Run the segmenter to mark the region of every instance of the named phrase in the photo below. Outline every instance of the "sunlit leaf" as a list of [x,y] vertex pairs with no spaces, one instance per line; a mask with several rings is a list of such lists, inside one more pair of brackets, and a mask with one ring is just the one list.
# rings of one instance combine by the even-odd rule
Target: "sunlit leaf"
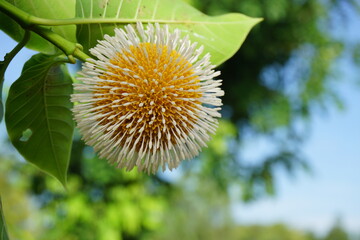
[[4,215],[3,214],[1,198],[0,199],[0,240],[9,240],[6,228]]
[[212,63],[219,65],[233,55],[240,47],[250,30],[260,19],[251,18],[241,14],[236,13],[232,13],[214,17],[207,16],[181,0],[132,0],[134,1],[118,0],[109,1],[97,0],[91,1],[91,3],[87,0],[77,0],[76,7],[76,16],[80,18],[90,18],[102,20],[106,19],[113,23],[79,25],[77,29],[77,34],[78,40],[84,47],[86,51],[95,46],[98,40],[103,39],[104,34],[114,35],[114,27],[122,27],[122,24],[134,23],[138,21],[145,23],[152,22],[168,23],[171,29],[177,28],[189,35],[192,40],[199,43],[205,47],[205,52],[210,52],[212,56]]
[[[74,18],[75,14],[75,0],[47,1],[49,0],[30,0],[32,1],[24,0],[20,1],[10,0],[5,0],[22,10],[34,16],[43,18],[54,19],[61,19]],[[21,26],[5,14],[0,12],[0,30],[2,30],[15,40],[19,42],[23,38],[24,32]],[[32,34],[31,38],[26,46],[31,49],[45,53],[52,54],[56,52],[57,50],[54,45],[44,39],[36,34]],[[76,41],[75,32],[75,25],[68,25],[66,26],[56,26],[51,28],[54,32],[69,40],[74,42]]]
[[34,164],[44,171],[54,176],[64,185],[66,184],[66,176],[70,155],[73,131],[74,126],[70,109],[72,105],[70,101],[70,94],[72,93],[71,78],[65,66],[61,63],[65,60],[58,57],[36,54],[25,65],[19,79],[11,86],[6,104],[5,120],[11,142],[24,157],[28,161]]

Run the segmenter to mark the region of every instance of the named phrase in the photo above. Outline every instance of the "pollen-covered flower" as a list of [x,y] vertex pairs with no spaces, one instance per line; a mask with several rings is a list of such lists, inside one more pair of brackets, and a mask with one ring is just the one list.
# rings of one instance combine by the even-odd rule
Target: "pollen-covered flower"
[[204,47],[197,48],[197,43],[191,43],[188,37],[181,37],[180,29],[170,32],[167,25],[162,26],[149,24],[145,27],[139,23],[135,27],[128,25],[121,29],[115,29],[115,37],[105,35],[103,40],[89,51],[98,59],[85,62],[79,76],[80,84],[75,84],[76,93],[72,95],[72,102],[78,102],[73,109],[79,130],[88,145],[93,146],[99,157],[104,158],[118,167],[125,167],[130,171],[135,165],[140,170],[155,173],[159,167],[172,169],[178,166],[181,160],[190,159],[197,156],[216,129],[218,124],[216,117],[220,117],[219,109],[222,104],[220,97],[225,93],[219,88],[222,80],[214,80],[221,73],[213,70],[214,66],[210,62],[210,54],[200,57]]

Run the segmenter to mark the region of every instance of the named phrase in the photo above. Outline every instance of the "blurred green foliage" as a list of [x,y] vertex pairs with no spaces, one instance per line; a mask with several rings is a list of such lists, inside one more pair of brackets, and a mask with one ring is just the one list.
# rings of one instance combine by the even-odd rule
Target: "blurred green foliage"
[[30,186],[29,182],[36,170],[31,167],[29,168],[24,168],[24,164],[19,164],[19,162],[12,157],[6,156],[0,156],[0,190],[3,206],[3,211],[5,218],[6,226],[7,226],[10,239],[22,239],[31,240],[36,239],[38,232],[34,226],[39,218],[38,212],[32,208],[31,196],[28,193]]
[[[158,173],[154,176],[148,176],[136,171],[127,172],[115,169],[104,161],[96,158],[91,149],[75,137],[69,171],[68,190],[64,190],[55,180],[20,162],[2,158],[0,166],[0,186],[11,239],[32,240],[73,240],[162,239],[190,239],[291,240],[319,240],[323,238],[291,229],[285,225],[261,226],[239,226],[232,220],[230,193],[232,189],[240,189],[236,200],[252,201],[267,194],[276,194],[276,174],[280,168],[293,175],[297,169],[309,169],[301,151],[301,145],[307,135],[307,129],[298,127],[300,122],[309,121],[315,109],[325,111],[330,107],[341,105],[333,75],[333,64],[345,46],[333,38],[327,30],[331,11],[340,4],[340,0],[325,2],[318,0],[275,0],[271,1],[255,0],[187,0],[202,11],[213,15],[228,12],[240,12],[255,17],[263,17],[264,21],[254,28],[238,53],[220,67],[225,93],[223,115],[218,131],[200,157],[182,164],[176,175]],[[269,155],[263,154],[255,162],[244,159],[241,154],[249,136],[263,138],[275,147]],[[347,240],[346,236],[334,230],[325,239]],[[353,6],[357,5],[357,1],[346,1]]]
[[349,240],[350,238],[346,231],[343,228],[341,223],[341,219],[337,219],[337,220],[334,225],[329,231],[325,237],[324,236],[324,240],[339,240],[337,239],[345,240]]
[[[113,184],[105,181],[92,187],[88,182],[94,175],[89,174],[86,180],[72,174],[69,178],[68,190],[66,192],[55,179],[40,173],[30,166],[11,157],[2,157],[0,171],[0,188],[4,198],[4,209],[9,228],[10,239],[29,240],[103,240],[137,239],[150,240],[165,240],[172,239],[203,240],[231,239],[246,240],[350,240],[339,219],[325,236],[317,236],[310,232],[296,230],[283,224],[265,225],[239,225],[232,220],[229,198],[220,192],[214,181],[204,180],[195,184],[193,176],[188,176],[166,190],[166,186],[159,191],[159,182],[144,178],[134,171],[128,173],[110,168],[104,162],[102,166],[98,165],[100,171],[107,171],[110,175],[116,173],[113,177]],[[29,191],[32,186],[38,189]],[[84,158],[88,161],[94,161],[89,158]]]

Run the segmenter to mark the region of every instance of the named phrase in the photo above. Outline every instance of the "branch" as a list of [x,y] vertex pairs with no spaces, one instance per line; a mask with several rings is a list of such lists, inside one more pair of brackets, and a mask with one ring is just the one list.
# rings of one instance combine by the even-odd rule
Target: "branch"
[[36,33],[53,44],[64,52],[68,56],[70,63],[75,63],[75,57],[83,61],[90,58],[89,56],[82,51],[82,47],[79,43],[74,43],[66,39],[50,30],[50,28],[42,26],[39,26],[38,20],[41,19],[41,21],[46,22],[51,19],[44,19],[38,18],[25,12],[4,0],[0,0],[0,10],[7,15],[17,22],[23,29],[35,32]]
[[30,37],[30,32],[26,30],[22,40],[18,43],[12,51],[8,53],[4,56],[4,61],[0,62],[0,85],[4,77],[4,74],[7,68],[11,61],[16,55],[26,44],[29,41]]
[[5,55],[3,61],[0,61],[0,122],[2,121],[4,110],[2,102],[2,89],[6,70],[12,60],[17,54],[26,44],[29,41],[30,37],[30,32],[26,30],[22,40],[17,44],[13,50]]
[[5,220],[3,214],[3,210],[2,206],[1,197],[0,198],[0,236],[2,240],[9,240],[5,223]]

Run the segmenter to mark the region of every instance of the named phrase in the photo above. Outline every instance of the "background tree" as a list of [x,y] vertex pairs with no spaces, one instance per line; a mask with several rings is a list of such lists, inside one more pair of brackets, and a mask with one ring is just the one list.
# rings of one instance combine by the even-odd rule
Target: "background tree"
[[348,240],[349,238],[348,234],[346,232],[342,226],[341,222],[341,218],[338,218],[333,226],[329,231],[324,238],[324,240]]
[[[26,170],[30,172],[23,181],[30,185],[29,195],[37,201],[41,217],[37,239],[167,239],[185,236],[189,239],[217,239],[221,236],[226,236],[230,239],[295,239],[315,239],[280,225],[264,228],[257,226],[237,228],[230,215],[229,188],[234,187],[241,189],[241,198],[246,201],[254,200],[267,194],[276,194],[276,171],[280,168],[292,174],[299,169],[307,169],[307,164],[302,155],[301,146],[307,135],[307,121],[311,120],[314,109],[326,110],[332,107],[341,107],[341,102],[337,94],[332,65],[344,48],[343,43],[333,38],[327,29],[331,26],[330,15],[333,11],[338,11],[342,1],[336,0],[327,2],[308,0],[241,1],[235,0],[195,0],[188,1],[207,14],[218,14],[228,12],[240,12],[255,17],[264,17],[264,21],[256,27],[240,50],[228,61],[218,68],[222,71],[223,87],[225,91],[223,117],[217,134],[200,157],[182,164],[179,178],[169,178],[160,173],[150,177],[133,171],[129,173],[114,169],[95,157],[91,149],[83,144],[76,135],[73,146],[69,170],[69,192],[65,193],[56,181],[38,172]],[[242,147],[249,137],[257,136],[266,139],[273,147],[272,154],[263,157],[254,163],[250,163],[241,157]],[[357,1],[347,1],[351,6],[359,7]],[[9,227],[12,233],[17,231],[14,227]],[[20,220],[9,218],[12,223]],[[299,122],[303,124],[299,130]],[[16,229],[24,230],[23,226]]]

